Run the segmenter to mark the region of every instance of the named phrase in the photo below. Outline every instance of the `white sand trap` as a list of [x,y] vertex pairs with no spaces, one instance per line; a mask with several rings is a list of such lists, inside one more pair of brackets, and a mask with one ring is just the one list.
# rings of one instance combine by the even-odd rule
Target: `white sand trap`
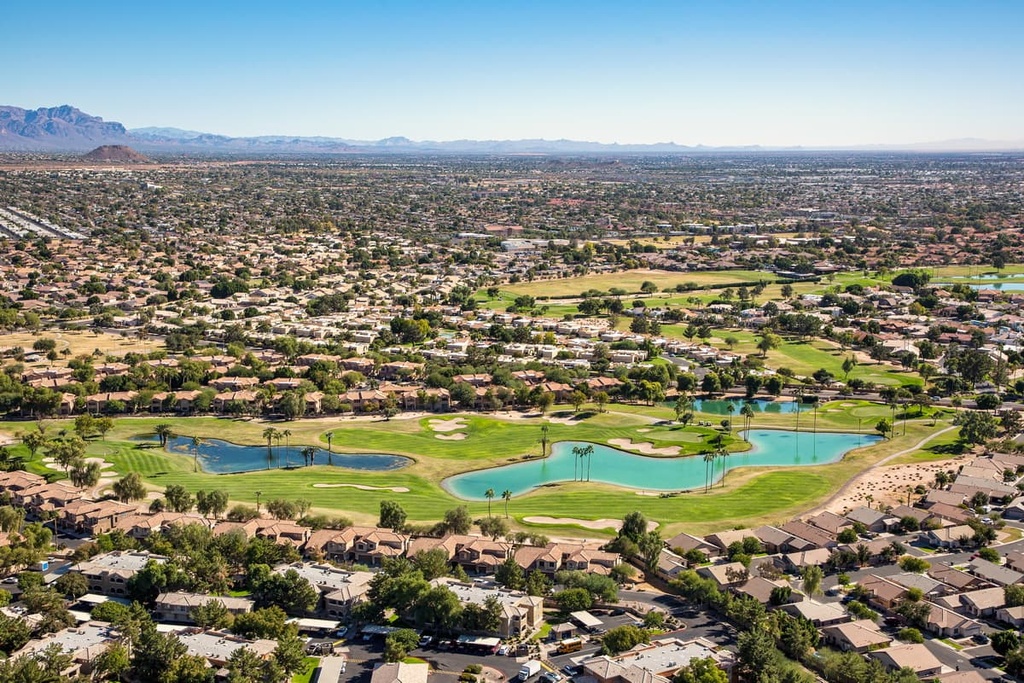
[[465,418],[460,418],[449,420],[432,419],[428,421],[428,426],[432,431],[439,432],[450,432],[462,429],[468,426],[465,421]]
[[633,443],[631,439],[619,439],[611,439],[607,442],[613,446],[627,450],[635,451],[645,455],[679,455],[681,448],[678,446],[672,446],[657,448],[650,442]]
[[567,425],[577,425],[582,422],[574,416],[572,417],[553,417],[547,418],[548,423]]
[[466,438],[468,436],[464,433],[455,433],[453,434],[436,434],[433,436],[437,439],[448,441],[460,441]]
[[651,428],[640,428],[636,430],[639,433],[646,433],[652,431]]
[[347,487],[371,491],[390,491],[396,493],[402,493],[409,492],[408,488],[403,486],[387,487],[380,487],[365,485],[346,483],[316,483],[312,485],[315,488],[336,488]]
[[[613,529],[617,531],[621,528],[622,524],[621,520],[612,519],[584,520],[573,518],[560,517],[556,518],[545,516],[533,516],[522,519],[526,523],[546,525],[574,525],[593,530]],[[648,524],[648,530],[652,530],[658,527],[658,522],[650,521]]]

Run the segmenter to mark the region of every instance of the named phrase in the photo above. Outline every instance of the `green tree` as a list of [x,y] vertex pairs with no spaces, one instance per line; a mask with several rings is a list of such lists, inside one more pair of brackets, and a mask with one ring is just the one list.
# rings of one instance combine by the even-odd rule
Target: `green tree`
[[649,633],[646,629],[642,629],[632,625],[625,625],[607,630],[602,639],[602,654],[613,656],[630,649],[641,643],[649,642]]
[[591,594],[585,588],[570,588],[557,593],[553,596],[561,611],[565,613],[587,610],[593,605],[593,600]]
[[141,477],[137,472],[131,472],[113,483],[113,489],[115,496],[122,502],[129,502],[145,498],[146,494],[146,489]]
[[155,426],[154,433],[159,439],[161,447],[165,447],[170,439],[174,436],[172,425],[164,423]]
[[526,584],[526,579],[525,574],[522,568],[516,561],[514,557],[509,557],[501,564],[496,567],[495,572],[495,580],[499,585],[512,590],[522,590]]
[[810,565],[805,567],[802,573],[803,587],[804,591],[810,598],[820,593],[823,574],[821,567],[814,565]]
[[717,663],[712,657],[697,659],[693,659],[685,666],[678,670],[673,678],[673,683],[729,683],[728,675],[718,667]]
[[401,505],[395,501],[389,500],[381,500],[379,506],[380,512],[379,517],[378,526],[398,531],[405,527],[407,515]]
[[222,629],[229,628],[234,620],[233,616],[221,601],[216,599],[210,599],[205,602],[193,608],[190,612],[190,616],[195,624],[200,628],[204,629]]
[[190,492],[184,486],[175,484],[166,487],[164,494],[165,499],[169,508],[174,512],[183,513],[191,511],[195,504],[195,500]]
[[400,662],[406,658],[409,652],[417,646],[418,642],[418,636],[417,632],[411,629],[398,629],[388,634],[385,639],[385,646],[383,656],[383,661],[388,662]]

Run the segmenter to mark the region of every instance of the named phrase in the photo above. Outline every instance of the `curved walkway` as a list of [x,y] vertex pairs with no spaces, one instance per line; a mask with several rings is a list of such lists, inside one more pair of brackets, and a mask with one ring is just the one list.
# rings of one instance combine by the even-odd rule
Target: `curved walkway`
[[920,449],[926,444],[941,435],[958,428],[958,425],[952,425],[929,435],[910,447],[890,455],[877,462],[869,468],[848,481],[837,491],[819,506],[801,516],[812,516],[826,510],[833,502],[844,495],[860,481],[867,472],[882,466],[899,457],[913,452]]

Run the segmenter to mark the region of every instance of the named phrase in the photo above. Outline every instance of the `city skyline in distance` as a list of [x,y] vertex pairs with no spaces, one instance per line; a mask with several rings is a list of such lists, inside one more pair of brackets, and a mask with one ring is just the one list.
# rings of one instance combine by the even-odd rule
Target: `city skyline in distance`
[[602,143],[831,148],[926,145],[972,139],[1018,149],[1023,138],[1024,92],[1017,77],[1024,63],[1024,50],[1014,34],[1024,19],[1024,6],[998,2],[976,7],[947,2],[863,3],[649,3],[629,8],[613,3],[520,3],[513,9],[444,1],[427,7],[399,1],[354,8],[306,2],[285,11],[268,2],[203,6],[188,1],[171,6],[90,8],[60,1],[43,23],[29,6],[10,7],[5,15],[18,28],[0,48],[8,64],[18,64],[5,78],[5,103],[30,109],[67,103],[130,128],[165,126],[235,137],[270,135],[376,140],[400,136],[419,141],[567,139]]

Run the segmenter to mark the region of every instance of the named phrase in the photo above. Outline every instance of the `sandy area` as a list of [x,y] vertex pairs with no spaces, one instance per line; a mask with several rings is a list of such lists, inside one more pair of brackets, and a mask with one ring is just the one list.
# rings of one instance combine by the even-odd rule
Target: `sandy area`
[[566,425],[577,425],[582,422],[575,417],[550,417],[546,419],[550,423]]
[[15,439],[8,435],[4,434],[0,434],[0,446],[4,446],[9,445],[15,443]]
[[346,483],[316,483],[312,485],[315,488],[339,488],[344,487],[355,488],[360,490],[375,491],[389,491],[397,493],[402,493],[409,492],[408,488],[403,486],[387,487],[380,487],[365,485]]
[[[612,529],[619,530],[622,524],[621,520],[612,519],[584,520],[573,518],[562,517],[554,518],[546,516],[533,516],[526,517],[522,520],[527,523],[547,525],[574,525],[593,530]],[[648,530],[652,530],[658,527],[658,523],[653,521],[648,521]]]
[[468,436],[464,433],[455,433],[453,434],[436,434],[433,436],[437,439],[449,441],[458,441],[463,440]]
[[428,421],[428,426],[432,431],[439,432],[450,432],[462,429],[468,426],[465,421],[465,418],[460,417],[449,420],[432,419]]
[[[825,509],[840,514],[860,506],[867,506],[869,502],[866,496],[872,496],[870,506],[876,509],[907,503],[907,486],[915,487],[919,484],[931,489],[936,472],[947,470],[956,471],[961,463],[952,460],[931,463],[905,464],[874,468],[862,474],[853,481],[847,490],[827,505]],[[911,502],[921,497],[911,493]]]
[[679,455],[681,448],[678,446],[672,446],[657,448],[650,442],[633,443],[631,439],[611,439],[607,442],[615,447],[638,452],[645,455]]

